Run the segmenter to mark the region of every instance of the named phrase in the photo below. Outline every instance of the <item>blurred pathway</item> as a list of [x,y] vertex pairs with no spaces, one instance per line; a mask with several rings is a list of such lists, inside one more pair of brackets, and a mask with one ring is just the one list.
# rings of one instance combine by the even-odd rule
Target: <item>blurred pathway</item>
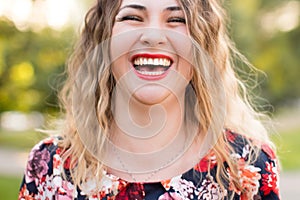
[[1,175],[14,176],[21,176],[23,173],[26,163],[29,152],[22,152],[17,150],[4,148],[5,147],[0,147],[0,173]]
[[297,106],[292,109],[286,109],[285,111],[281,112],[279,116],[277,116],[273,119],[272,119],[274,123],[276,131],[278,131],[278,132],[290,130],[297,129],[300,127],[300,104],[299,102],[299,106]]
[[285,172],[281,173],[280,185],[282,200],[289,200],[298,199],[300,196],[300,171],[292,171],[290,172]]
[[[20,181],[21,180],[26,163],[28,155],[28,152],[21,152],[16,150],[3,148],[4,147],[0,147],[0,174],[2,175],[9,176],[20,177]],[[294,199],[299,197],[300,195],[300,171],[294,171],[290,172],[283,172],[281,175],[281,186],[280,184],[282,198],[283,200],[288,199]]]

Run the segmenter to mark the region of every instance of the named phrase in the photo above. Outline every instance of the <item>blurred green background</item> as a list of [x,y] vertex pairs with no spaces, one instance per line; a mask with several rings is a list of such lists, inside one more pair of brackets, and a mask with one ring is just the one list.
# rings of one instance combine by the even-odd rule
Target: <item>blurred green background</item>
[[[84,13],[91,4],[92,0],[10,0],[0,0],[0,113],[1,117],[0,136],[0,156],[1,160],[0,175],[0,199],[16,199],[22,171],[18,168],[14,171],[7,172],[4,163],[17,166],[12,157],[2,156],[3,152],[16,156],[25,166],[26,156],[31,147],[45,135],[32,131],[37,127],[42,127],[47,121],[56,117],[59,110],[56,96],[64,78],[62,74],[67,58],[72,50],[73,44],[77,37],[79,32]],[[272,114],[277,132],[272,134],[272,138],[276,144],[281,162],[283,171],[300,172],[300,166],[300,77],[299,61],[300,57],[300,0],[224,0],[224,4],[229,13],[230,23],[228,24],[229,32],[237,47],[249,60],[253,65],[264,72],[257,74],[259,85],[255,86],[246,74],[239,74],[254,90],[253,94],[261,96],[254,100],[261,105],[260,109]],[[237,62],[239,68],[245,67]]]

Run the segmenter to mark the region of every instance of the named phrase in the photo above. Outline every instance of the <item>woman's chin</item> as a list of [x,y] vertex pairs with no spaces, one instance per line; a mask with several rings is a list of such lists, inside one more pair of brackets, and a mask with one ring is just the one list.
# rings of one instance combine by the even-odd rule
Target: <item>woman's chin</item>
[[143,86],[135,91],[133,95],[134,99],[143,104],[150,105],[161,104],[166,100],[168,96],[172,94],[172,92],[165,87],[157,84],[152,83]]

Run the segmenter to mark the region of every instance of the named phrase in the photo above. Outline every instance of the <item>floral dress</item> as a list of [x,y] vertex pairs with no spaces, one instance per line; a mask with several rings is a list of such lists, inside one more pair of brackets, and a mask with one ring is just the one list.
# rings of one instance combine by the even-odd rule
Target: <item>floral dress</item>
[[[238,160],[238,174],[243,187],[247,192],[243,193],[233,186],[231,180],[232,174],[226,163],[222,163],[227,169],[227,173],[229,180],[225,189],[221,189],[216,180],[216,169],[217,165],[216,156],[211,152],[205,157],[193,168],[179,176],[159,182],[148,183],[128,182],[105,172],[102,180],[103,188],[99,191],[95,191],[96,185],[95,181],[89,180],[83,184],[82,190],[74,186],[70,175],[70,166],[69,162],[62,163],[61,155],[62,151],[57,145],[57,138],[50,138],[42,141],[34,147],[30,153],[19,195],[19,200],[69,200],[73,199],[80,200],[216,200],[223,199],[246,200],[254,199],[257,200],[263,199],[274,200],[279,199],[279,178],[276,158],[274,153],[268,145],[262,145],[258,158],[253,164],[246,164],[250,153],[250,147],[243,136],[226,130],[227,137],[235,151],[231,156]],[[66,171],[67,177],[62,176],[62,170]]]

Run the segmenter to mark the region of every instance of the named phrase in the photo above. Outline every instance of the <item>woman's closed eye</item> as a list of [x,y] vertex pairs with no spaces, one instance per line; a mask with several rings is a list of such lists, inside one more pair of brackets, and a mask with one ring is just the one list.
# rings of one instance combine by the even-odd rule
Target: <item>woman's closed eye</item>
[[181,17],[172,17],[168,19],[167,22],[170,23],[181,23],[186,24],[186,22],[185,18]]
[[139,22],[143,21],[141,17],[134,15],[128,15],[126,16],[125,16],[117,18],[117,21],[139,21]]

